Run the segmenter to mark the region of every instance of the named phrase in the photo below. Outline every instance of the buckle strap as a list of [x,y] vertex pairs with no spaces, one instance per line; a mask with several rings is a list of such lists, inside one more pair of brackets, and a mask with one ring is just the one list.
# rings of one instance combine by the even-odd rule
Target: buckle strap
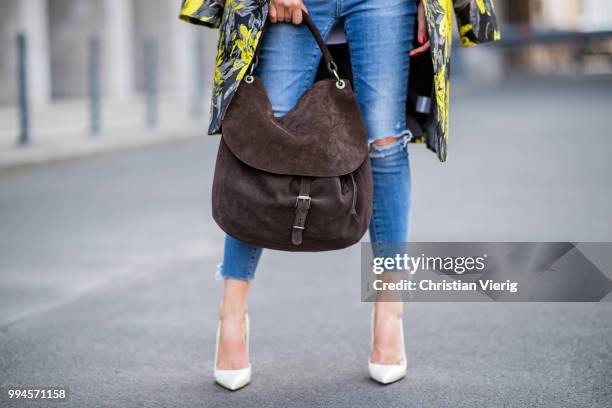
[[311,197],[309,196],[312,179],[311,177],[300,177],[300,183],[299,192],[294,205],[295,209],[295,215],[292,230],[292,243],[295,245],[301,245],[302,241],[302,231],[305,230],[305,224],[307,215],[310,208],[311,201]]
[[354,175],[353,173],[350,173],[350,178],[352,182],[353,192],[352,196],[351,215],[357,218],[356,206],[357,196],[357,184],[355,180]]

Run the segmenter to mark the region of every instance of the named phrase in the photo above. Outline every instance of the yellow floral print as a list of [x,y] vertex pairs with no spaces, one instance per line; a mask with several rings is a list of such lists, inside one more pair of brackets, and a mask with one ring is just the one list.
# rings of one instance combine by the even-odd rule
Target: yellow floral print
[[241,25],[239,29],[239,38],[235,39],[235,44],[240,51],[240,58],[235,61],[235,68],[239,70],[237,77],[237,80],[241,80],[249,67],[249,62],[253,59],[255,50],[261,34],[260,30],[254,35],[252,30],[249,30],[245,25]]
[[179,16],[180,19],[191,23],[209,26],[215,28],[219,27],[221,20],[221,15],[224,7],[223,0],[184,0]]

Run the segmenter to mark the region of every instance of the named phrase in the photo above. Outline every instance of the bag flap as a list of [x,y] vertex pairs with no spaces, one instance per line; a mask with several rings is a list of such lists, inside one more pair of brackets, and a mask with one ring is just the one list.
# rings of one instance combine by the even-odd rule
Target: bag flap
[[256,77],[253,83],[242,83],[233,97],[224,119],[222,132],[224,141],[233,154],[242,162],[257,169],[275,174],[321,177],[339,176],[353,172],[368,158],[367,132],[354,95],[347,81],[345,89],[336,89],[335,80],[325,80],[317,82],[306,91],[294,108],[284,117],[274,118],[270,103],[261,80]]

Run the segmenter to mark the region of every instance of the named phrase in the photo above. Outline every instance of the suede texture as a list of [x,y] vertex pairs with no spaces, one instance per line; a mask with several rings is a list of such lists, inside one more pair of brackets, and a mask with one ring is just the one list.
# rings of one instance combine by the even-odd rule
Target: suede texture
[[356,99],[347,80],[344,89],[337,89],[335,80],[328,79],[317,82],[304,93],[294,108],[286,115],[280,118],[274,117],[271,105],[261,81],[256,77],[253,83],[243,83],[238,90],[226,115],[223,127],[223,138],[228,147],[241,161],[257,169],[277,174],[327,177],[347,174],[356,170],[368,156],[367,132],[360,114]]
[[[358,242],[367,230],[370,221],[372,205],[372,178],[369,158],[363,161],[358,169],[353,172],[356,188],[353,185],[350,174],[327,177],[317,177],[312,180],[310,189],[311,203],[302,233],[302,241],[299,246],[292,243],[292,237],[296,198],[299,194],[300,176],[270,173],[256,169],[239,160],[229,149],[222,137],[220,143],[214,177],[212,197],[213,217],[219,226],[228,234],[239,240],[266,248],[290,251],[324,251],[344,248]],[[355,210],[352,214],[353,199],[355,199]]]
[[[270,102],[261,79],[255,78],[252,82],[244,81],[236,92],[225,116],[214,176],[212,198],[213,218],[226,233],[239,240],[266,248],[291,251],[319,251],[340,249],[358,242],[366,232],[370,222],[372,206],[372,178],[366,129],[354,94],[347,80],[341,89],[333,78],[314,83],[302,96],[294,108],[282,118],[274,117]],[[322,51],[328,67],[336,66],[313,21],[305,14],[304,20]],[[296,199],[307,193],[311,200],[301,200],[296,208]]]

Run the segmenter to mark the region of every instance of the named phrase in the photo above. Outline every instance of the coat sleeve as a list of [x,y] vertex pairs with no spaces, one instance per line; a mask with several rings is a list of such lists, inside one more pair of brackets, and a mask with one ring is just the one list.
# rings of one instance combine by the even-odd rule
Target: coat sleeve
[[213,28],[218,28],[220,25],[224,8],[225,0],[183,0],[179,16],[181,20],[194,24],[207,26]]
[[468,47],[487,42],[499,40],[501,37],[493,3],[493,0],[454,0],[453,5],[458,24],[459,31],[462,47]]

